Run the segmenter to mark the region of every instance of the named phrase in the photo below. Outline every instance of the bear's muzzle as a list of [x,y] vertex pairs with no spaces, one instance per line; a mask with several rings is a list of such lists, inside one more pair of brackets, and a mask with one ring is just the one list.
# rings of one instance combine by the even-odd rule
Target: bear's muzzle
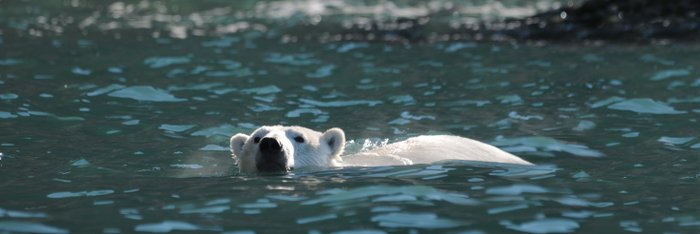
[[260,156],[257,161],[256,166],[259,172],[282,172],[290,170],[287,166],[287,158],[281,143],[276,139],[267,137],[260,140],[259,144]]

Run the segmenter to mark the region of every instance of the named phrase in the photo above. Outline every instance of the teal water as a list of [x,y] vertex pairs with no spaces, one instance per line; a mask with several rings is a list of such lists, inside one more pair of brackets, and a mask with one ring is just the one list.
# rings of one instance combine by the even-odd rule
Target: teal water
[[[201,5],[180,1],[167,6],[156,2],[120,3],[51,2],[41,3],[3,2],[0,16],[0,233],[103,233],[162,232],[261,233],[405,233],[455,232],[478,233],[646,232],[693,233],[700,228],[700,201],[697,196],[700,181],[698,120],[700,109],[699,45],[690,44],[632,45],[628,44],[478,43],[448,40],[417,44],[352,41],[324,41],[322,36],[303,39],[297,31],[316,20],[312,12],[284,14],[269,9],[288,2],[243,2],[230,6],[216,1]],[[488,142],[540,165],[530,170],[483,168],[457,164],[354,168],[271,176],[239,175],[228,150],[228,137],[239,132],[248,133],[262,124],[300,125],[319,130],[337,126],[346,130],[350,152],[416,135],[448,133]],[[359,15],[334,13],[325,27]],[[508,8],[526,11],[518,2]]]

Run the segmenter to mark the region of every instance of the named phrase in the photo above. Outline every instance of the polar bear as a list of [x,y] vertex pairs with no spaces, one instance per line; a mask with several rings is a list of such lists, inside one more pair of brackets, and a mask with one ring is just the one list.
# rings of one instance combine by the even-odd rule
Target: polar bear
[[238,164],[241,173],[272,172],[288,172],[296,168],[329,168],[336,167],[428,164],[443,161],[457,160],[478,163],[491,163],[513,165],[532,166],[533,164],[518,157],[487,144],[474,140],[457,136],[443,135],[420,136],[394,143],[368,151],[341,157],[345,146],[345,132],[339,128],[331,128],[322,133],[301,126],[277,126],[263,126],[257,129],[249,136],[245,134],[239,133],[230,138],[230,149]]

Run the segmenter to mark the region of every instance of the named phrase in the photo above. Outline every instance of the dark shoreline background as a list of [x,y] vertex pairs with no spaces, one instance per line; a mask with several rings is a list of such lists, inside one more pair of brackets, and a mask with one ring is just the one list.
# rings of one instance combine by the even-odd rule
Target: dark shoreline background
[[652,42],[661,40],[694,41],[700,39],[700,1],[684,0],[675,1],[653,0],[588,0],[581,4],[569,5],[530,16],[493,21],[483,21],[453,25],[449,27],[430,22],[434,18],[438,18],[455,13],[456,8],[432,12],[426,16],[413,18],[400,18],[388,21],[376,21],[366,24],[356,24],[342,33],[352,40],[373,40],[396,41],[415,43],[441,41],[533,41],[566,42],[589,41],[628,42]]
[[[343,2],[311,4],[312,2],[297,2],[295,6],[273,1],[263,3],[252,1],[229,2],[211,1],[200,4],[176,1],[163,3],[158,1],[144,2],[135,5],[118,2],[94,2],[64,1],[38,2],[30,7],[23,1],[2,1],[0,24],[6,25],[0,35],[8,39],[30,37],[49,37],[65,33],[104,34],[119,38],[181,38],[189,36],[244,35],[260,39],[281,41],[287,43],[302,41],[332,42],[339,41],[413,43],[431,43],[449,41],[482,42],[549,42],[553,43],[582,42],[639,43],[678,41],[683,42],[693,42],[700,39],[700,1],[686,0],[589,0],[562,2],[553,1],[533,9],[532,2],[509,1],[505,3],[488,1],[395,3],[390,2],[349,7]],[[72,8],[70,15],[47,10],[55,7]],[[180,13],[188,13],[190,17],[181,17]]]

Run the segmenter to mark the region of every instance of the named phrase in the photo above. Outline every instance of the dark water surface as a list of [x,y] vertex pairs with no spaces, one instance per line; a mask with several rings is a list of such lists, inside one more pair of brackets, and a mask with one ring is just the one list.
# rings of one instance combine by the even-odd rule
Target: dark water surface
[[[307,40],[292,41],[300,34],[287,35],[281,31],[318,20],[309,2],[239,2],[237,7],[215,2],[199,5],[188,1],[166,6],[157,2],[96,3],[54,1],[33,3],[0,1],[0,25],[0,232],[68,233],[115,233],[183,231],[225,233],[319,233],[449,232],[481,233],[642,232],[697,233],[700,229],[700,133],[700,72],[700,46],[693,44],[644,45],[540,45],[446,41],[424,44],[405,44]],[[344,169],[315,172],[298,172],[284,176],[239,176],[228,151],[228,137],[239,132],[247,133],[264,124],[296,124],[319,130],[341,126],[347,135],[350,152],[417,135],[447,133],[486,141],[540,165],[536,170],[482,168],[456,164]],[[355,17],[352,12],[328,16],[331,21]],[[526,11],[531,8],[506,1],[507,9]],[[288,3],[292,15],[270,9]]]

